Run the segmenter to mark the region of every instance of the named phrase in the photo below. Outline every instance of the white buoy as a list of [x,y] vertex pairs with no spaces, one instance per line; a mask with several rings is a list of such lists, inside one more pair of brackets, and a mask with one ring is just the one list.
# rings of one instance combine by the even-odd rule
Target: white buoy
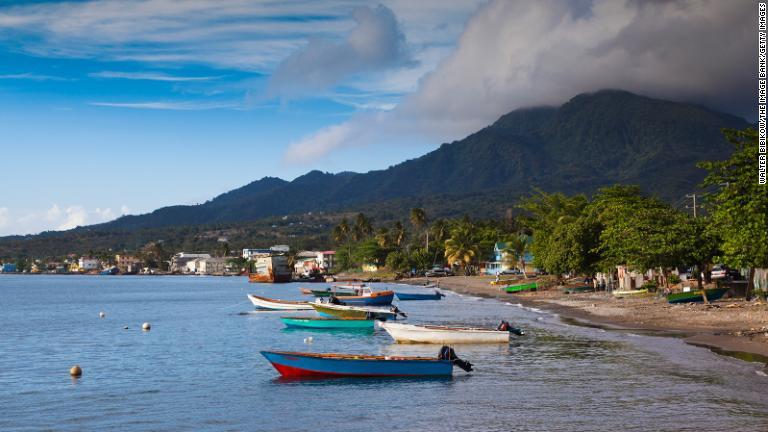
[[151,325],[147,322],[145,322],[144,324],[143,322],[142,329],[144,331],[149,331],[151,329]]
[[105,318],[106,315],[105,312],[101,311],[100,313],[99,311],[99,318],[103,318],[101,319]]
[[70,375],[74,377],[80,377],[82,374],[82,370],[80,366],[78,365],[74,365],[74,366],[70,368]]

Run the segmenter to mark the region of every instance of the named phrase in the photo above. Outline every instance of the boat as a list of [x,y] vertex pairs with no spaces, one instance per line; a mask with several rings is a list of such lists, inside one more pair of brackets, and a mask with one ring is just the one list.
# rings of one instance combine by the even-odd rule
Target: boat
[[398,343],[454,344],[465,343],[509,343],[511,331],[507,330],[498,330],[490,328],[478,328],[431,325],[416,325],[399,323],[383,322],[379,322],[378,325],[389,333],[392,338]]
[[[705,301],[701,290],[696,291],[692,291],[669,294],[667,297],[668,303],[674,304],[678,303],[701,302]],[[730,288],[714,288],[705,290],[708,301],[712,301],[720,299]]]
[[591,292],[595,291],[595,290],[594,286],[590,285],[581,285],[583,286],[579,286],[565,287],[562,289],[565,294],[571,294],[587,292]]
[[648,294],[648,290],[646,289],[638,289],[634,290],[616,290],[611,293],[615,297],[626,297],[633,296],[644,295]]
[[247,296],[257,309],[268,310],[313,310],[309,302],[301,301],[290,301],[274,299],[248,294]]
[[272,351],[261,351],[261,353],[284,378],[325,378],[348,377],[414,377],[418,376],[429,377],[451,376],[454,364],[469,372],[473,369],[471,364],[456,357],[455,352],[450,347],[443,347],[437,357],[433,358],[426,357],[380,356],[353,354]]
[[267,255],[255,256],[253,266],[256,271],[248,273],[249,282],[254,283],[281,283],[290,282],[292,273],[288,265],[287,257],[283,255]]
[[103,270],[98,274],[102,275],[116,275],[119,273],[119,269],[117,267],[113,266],[114,267],[110,267]]
[[432,293],[413,293],[395,292],[395,294],[399,300],[403,301],[418,300],[439,300],[446,295],[436,290]]
[[537,291],[537,282],[531,282],[522,284],[505,286],[504,290],[508,293],[512,293],[528,291]]
[[390,309],[384,308],[378,308],[351,306],[314,302],[308,304],[315,309],[321,316],[330,317],[359,318],[376,319],[396,319],[398,315],[406,316],[395,307]]
[[390,306],[394,298],[394,291],[389,291],[372,292],[368,289],[359,295],[345,296],[336,299],[341,304],[351,306]]
[[374,320],[363,318],[348,318],[336,317],[332,318],[322,317],[280,317],[281,321],[288,327],[320,329],[365,329],[374,330]]
[[360,295],[360,291],[355,288],[339,287],[333,286],[335,287],[328,287],[324,289],[319,289],[309,290],[311,294],[317,297],[328,297],[332,295],[339,297],[344,296],[353,296]]

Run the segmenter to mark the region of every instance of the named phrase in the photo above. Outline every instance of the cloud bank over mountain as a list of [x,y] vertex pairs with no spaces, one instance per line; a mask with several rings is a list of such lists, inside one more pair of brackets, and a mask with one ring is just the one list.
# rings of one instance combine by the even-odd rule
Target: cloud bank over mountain
[[698,103],[746,117],[754,116],[753,97],[755,53],[757,45],[753,26],[744,24],[754,21],[753,3],[745,1],[685,0],[658,2],[599,0],[567,3],[555,0],[533,2],[498,0],[484,6],[470,19],[453,54],[422,79],[417,90],[388,112],[362,112],[346,122],[324,128],[292,144],[284,155],[287,163],[304,162],[341,148],[396,139],[400,136],[422,134],[438,141],[457,139],[491,122],[501,114],[519,107],[560,104],[576,94],[607,88],[618,88],[654,97]]

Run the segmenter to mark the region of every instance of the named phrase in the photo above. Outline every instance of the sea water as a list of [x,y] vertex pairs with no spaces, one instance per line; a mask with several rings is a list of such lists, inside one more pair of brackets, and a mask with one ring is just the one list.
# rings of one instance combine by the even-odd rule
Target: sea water
[[[768,423],[768,380],[761,364],[724,357],[677,339],[570,325],[551,313],[517,307],[509,296],[502,301],[446,293],[444,300],[400,302],[399,307],[408,314],[408,322],[492,326],[504,319],[528,331],[508,344],[455,346],[457,354],[475,365],[471,374],[455,367],[453,379],[347,379],[284,381],[259,352],[264,349],[397,355],[437,356],[439,345],[396,345],[384,331],[348,331],[288,330],[278,318],[284,315],[311,315],[315,312],[256,312],[246,298],[247,293],[292,300],[310,299],[297,290],[302,284],[250,284],[242,277],[58,276],[4,276],[0,276],[0,431],[96,431],[430,431],[461,430],[496,431],[767,431]],[[77,363],[83,368],[83,376],[73,380],[68,369]],[[420,288],[375,284],[376,288],[389,287],[417,292]],[[151,331],[141,331],[142,322],[150,322]]]

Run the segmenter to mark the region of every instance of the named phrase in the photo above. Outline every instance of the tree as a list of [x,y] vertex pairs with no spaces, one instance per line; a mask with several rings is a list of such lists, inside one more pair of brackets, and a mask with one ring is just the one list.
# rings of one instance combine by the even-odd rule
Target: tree
[[381,248],[389,248],[391,243],[389,230],[385,227],[380,227],[377,231],[374,237]]
[[445,241],[445,257],[450,265],[458,263],[467,276],[469,273],[469,267],[475,260],[479,253],[478,247],[473,230],[474,226],[469,221],[463,221],[451,231],[451,237]]
[[429,229],[432,236],[434,240],[433,244],[435,245],[434,249],[435,249],[434,255],[432,263],[433,265],[437,262],[437,258],[441,253],[441,249],[440,245],[444,245],[444,244],[448,230],[448,223],[443,219],[436,219],[433,223]]
[[[420,208],[412,208],[410,212],[410,222],[414,227],[416,232],[420,232],[427,223],[427,218],[426,214],[424,210]],[[427,229],[425,232],[426,242],[425,249],[429,249],[429,232]]]
[[387,255],[385,263],[388,268],[393,271],[402,273],[408,271],[410,268],[410,263],[407,256],[403,252],[395,250],[391,252]]
[[345,260],[340,260],[341,268],[347,268],[352,266],[352,246],[351,242],[352,238],[352,230],[346,218],[343,218],[340,223],[333,228],[332,235],[333,240],[338,244],[345,244],[347,248],[345,256]]
[[403,225],[400,221],[396,221],[393,225],[392,229],[390,230],[392,242],[396,247],[400,248],[405,241],[407,233]]
[[529,248],[529,241],[528,236],[521,234],[516,234],[505,239],[505,249],[502,251],[515,266],[519,267],[527,279],[527,275],[525,271],[525,255]]
[[705,195],[706,206],[712,219],[712,228],[721,238],[720,253],[716,258],[720,263],[736,268],[749,268],[748,292],[747,297],[754,287],[754,269],[768,267],[768,186],[758,184],[759,145],[757,131],[749,128],[742,131],[729,129],[723,130],[724,136],[736,149],[728,160],[702,162],[697,165],[709,171],[702,186],[716,188],[715,192]]
[[373,232],[373,228],[370,219],[366,217],[363,213],[358,213],[356,217],[354,226],[352,230],[352,238],[356,241],[360,241],[368,237]]

